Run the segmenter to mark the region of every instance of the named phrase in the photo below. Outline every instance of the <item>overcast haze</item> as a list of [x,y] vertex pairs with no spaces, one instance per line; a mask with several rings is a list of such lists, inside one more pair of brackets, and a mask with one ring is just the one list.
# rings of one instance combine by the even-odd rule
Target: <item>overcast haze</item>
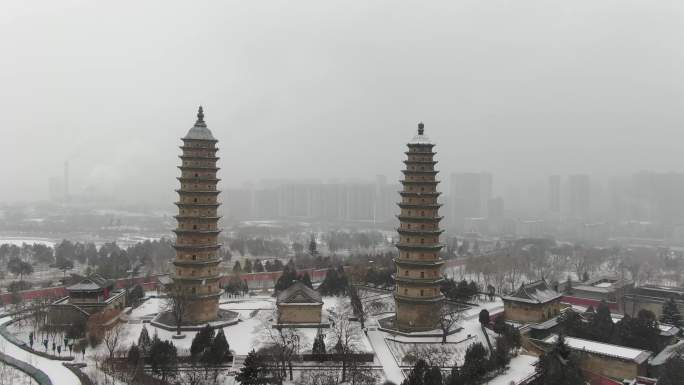
[[683,171],[683,80],[684,3],[680,1],[236,1],[115,1],[2,1],[0,5],[0,133],[3,144],[0,156],[3,178],[0,201],[47,199],[47,177],[61,175],[63,161],[70,160],[74,191],[90,185],[118,192],[128,200],[169,200],[176,185],[180,138],[193,125],[198,104],[204,105],[207,124],[219,141],[224,188],[266,178],[370,178],[379,173],[398,180],[405,143],[414,135],[417,121],[425,121],[427,135],[436,141],[442,180],[452,171],[490,171],[495,176],[495,189],[514,180],[572,173],[603,175],[627,174],[640,170]]

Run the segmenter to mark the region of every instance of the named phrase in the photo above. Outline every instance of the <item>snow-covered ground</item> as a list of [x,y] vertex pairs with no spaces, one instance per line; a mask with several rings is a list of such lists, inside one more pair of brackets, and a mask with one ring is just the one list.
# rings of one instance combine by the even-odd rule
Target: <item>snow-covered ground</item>
[[538,359],[537,357],[525,354],[521,354],[511,359],[508,369],[502,374],[487,382],[487,385],[504,385],[517,384],[535,373],[535,366],[534,366]]
[[55,239],[43,238],[32,238],[10,237],[4,237],[0,239],[0,245],[5,244],[20,246],[25,243],[30,245],[37,244],[42,244],[47,246],[54,247],[56,243]]
[[[0,349],[4,353],[39,369],[46,373],[55,385],[80,385],[80,381],[70,370],[63,366],[61,361],[52,360],[30,353],[7,341],[4,337],[0,336]],[[0,325],[10,321],[11,317],[5,317],[0,320]]]
[[23,372],[9,365],[0,362],[0,385],[31,385],[36,383],[30,376]]
[[[391,293],[375,291],[362,294],[365,305],[374,304],[369,310],[366,323],[367,333],[362,332],[359,324],[355,324],[358,336],[355,346],[358,351],[375,353],[376,358],[371,367],[382,367],[384,379],[399,384],[412,366],[416,358],[428,358],[435,364],[448,368],[455,364],[462,364],[465,351],[471,343],[480,342],[487,346],[486,338],[477,318],[482,307],[494,314],[502,308],[501,299],[489,301],[483,297],[476,306],[464,310],[457,326],[461,329],[447,337],[447,344],[441,344],[441,336],[404,336],[391,334],[378,329],[378,320],[391,315],[387,310],[392,309],[393,299]],[[269,334],[272,330],[275,307],[275,298],[263,295],[232,299],[222,299],[219,307],[239,313],[240,322],[223,328],[231,349],[237,357],[235,362],[239,366],[246,355],[253,349],[257,350],[271,342]],[[171,340],[181,355],[187,355],[196,332],[183,332],[185,338],[173,339],[175,332],[154,327],[149,322],[164,306],[164,298],[150,297],[123,319],[123,333],[119,346],[120,351],[126,351],[131,344],[136,343],[144,324],[151,336],[156,334],[163,340]],[[50,376],[55,384],[74,385],[78,384],[77,378],[59,362],[33,355],[5,341],[0,341],[2,350],[16,358],[38,367]],[[489,383],[497,385],[507,385],[512,381],[517,382],[533,373],[535,357],[520,355],[513,358],[507,371]],[[314,328],[297,328],[296,332],[299,336],[299,348],[302,353],[310,350],[318,330]],[[324,316],[329,310],[349,306],[349,297],[323,297]],[[93,372],[95,357],[105,353],[104,345],[86,350],[85,362],[89,364],[86,372]],[[323,329],[328,349],[334,345],[331,329]],[[25,341],[25,333],[18,326],[17,335]],[[487,331],[492,342],[495,337],[493,332]],[[84,359],[77,353],[77,362]],[[6,316],[1,322],[9,321]]]

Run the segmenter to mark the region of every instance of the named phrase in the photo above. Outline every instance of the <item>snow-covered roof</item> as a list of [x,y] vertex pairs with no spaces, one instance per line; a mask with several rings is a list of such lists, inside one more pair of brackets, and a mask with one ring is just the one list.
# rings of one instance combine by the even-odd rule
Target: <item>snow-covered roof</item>
[[[680,329],[672,324],[662,323],[658,323],[659,334],[664,337],[669,337],[674,336],[678,334]],[[620,321],[625,317],[619,314],[611,314],[611,317],[614,324]]]
[[[638,349],[588,340],[572,337],[565,337],[566,344],[571,348],[575,350],[584,351],[609,357],[613,357],[634,362],[638,364],[645,362],[648,358],[652,356],[652,352],[645,350]],[[556,343],[558,336],[554,334],[546,338],[543,342],[550,344]]]
[[633,284],[633,282],[629,280],[623,279],[619,277],[613,276],[601,276],[582,283],[578,283],[572,287],[575,290],[602,293],[609,293],[614,292],[618,288]]
[[294,305],[295,304],[300,305],[323,304],[323,302],[320,293],[312,289],[298,281],[293,284],[278,295],[276,303],[279,305],[284,304]]
[[210,140],[214,141],[216,140],[204,121],[204,115],[202,106],[200,106],[198,112],[197,116],[197,120],[192,128],[191,128],[183,139],[202,140]]
[[416,144],[419,145],[434,145],[434,144],[430,139],[428,136],[424,135],[424,125],[422,122],[418,124],[418,134],[413,137],[411,141],[407,144],[412,145]]
[[102,289],[111,285],[113,282],[97,274],[93,274],[78,283],[67,287],[67,290],[72,291],[93,291]]
[[502,298],[505,300],[529,303],[546,303],[562,297],[562,295],[548,286],[545,280],[540,280],[527,284],[523,284],[516,292]]
[[661,365],[665,363],[669,359],[678,353],[684,353],[684,339],[674,344],[666,346],[663,350],[649,361],[650,365],[655,366]]

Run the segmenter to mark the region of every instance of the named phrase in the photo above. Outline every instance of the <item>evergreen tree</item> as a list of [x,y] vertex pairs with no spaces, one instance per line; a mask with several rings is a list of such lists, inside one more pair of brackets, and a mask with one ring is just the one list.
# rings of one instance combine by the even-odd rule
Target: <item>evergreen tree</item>
[[153,339],[149,357],[149,362],[154,373],[162,375],[161,376],[162,383],[166,381],[167,377],[174,377],[176,372],[177,352],[176,347],[169,341],[161,341],[156,335]]
[[486,362],[487,352],[483,344],[479,342],[471,344],[466,350],[464,361],[461,371],[461,376],[465,383],[475,383],[485,375],[487,371]]
[[564,334],[560,334],[555,342],[549,351],[544,353],[540,358],[536,369],[539,376],[538,380],[538,384],[543,385],[584,385],[586,384],[577,359],[575,355],[566,344]]
[[218,365],[224,362],[230,353],[230,348],[225,336],[223,329],[219,329],[219,330],[214,339],[209,350],[204,354],[208,354],[204,361],[214,365]]
[[352,310],[354,314],[361,324],[361,327],[364,328],[365,326],[365,314],[362,300],[361,299],[356,288],[352,287],[349,292],[350,292],[350,299]]
[[424,381],[424,385],[441,385],[443,384],[443,380],[442,375],[440,368],[436,366],[432,366],[427,373],[425,373]]
[[292,285],[296,281],[298,277],[294,263],[291,259],[285,266],[281,275],[276,282],[275,287],[275,291],[279,292],[286,289]]
[[245,263],[243,267],[242,271],[246,273],[252,273],[252,263],[250,259],[246,259]]
[[671,298],[663,304],[661,317],[660,322],[673,325],[680,328],[684,327],[684,323],[680,312],[676,303],[673,298]]
[[605,301],[601,301],[590,323],[588,331],[592,339],[603,342],[607,342],[610,341],[613,334],[614,325],[609,307]]
[[203,357],[205,353],[209,349],[214,338],[214,331],[212,327],[208,324],[197,332],[191,344],[190,353],[193,361],[196,361]]
[[451,371],[450,375],[448,377],[445,382],[445,385],[466,385],[466,384],[460,373],[460,372],[457,366],[454,366]]
[[316,240],[314,235],[312,233],[311,238],[309,244],[309,253],[311,256],[315,256],[318,255],[317,248]]
[[149,336],[148,331],[145,326],[144,324],[143,327],[139,336],[138,341],[138,346],[142,354],[143,355],[147,355],[150,351],[150,347],[151,349],[152,342]]
[[262,263],[259,259],[257,259],[254,264],[254,272],[260,273],[265,271],[264,265]]
[[236,261],[232,269],[233,273],[240,273],[242,270],[241,265],[239,261]]
[[253,350],[248,353],[248,354],[239,373],[237,374],[236,379],[241,385],[260,385],[268,383],[267,379],[264,378],[265,370],[262,358]]
[[141,352],[138,346],[134,344],[132,344],[128,351],[127,356],[127,358],[128,364],[132,366],[137,365],[141,358]]
[[487,309],[482,309],[479,314],[479,322],[481,325],[481,327],[485,327],[485,326],[489,325],[490,321],[490,315]]
[[617,344],[635,348],[653,351],[660,351],[659,340],[660,331],[655,316],[652,312],[645,310],[641,310],[636,318],[625,315],[616,325],[616,334],[612,342]]
[[341,266],[337,268],[331,268],[327,270],[326,276],[320,286],[319,291],[324,295],[343,295],[347,293],[348,287],[347,279],[346,275],[343,270]]
[[564,334],[574,337],[583,338],[587,332],[583,321],[580,315],[576,312],[571,309],[569,309],[562,313],[558,318],[558,322]]
[[589,278],[589,274],[586,270],[583,274],[582,279],[583,283],[584,282],[588,281],[590,277]]
[[565,286],[565,293],[568,294],[572,294],[573,291],[572,286],[572,280],[570,275],[568,275],[567,278]]
[[671,358],[664,364],[661,375],[658,379],[658,385],[679,385],[684,384],[684,358],[679,354]]
[[310,273],[306,272],[300,277],[299,281],[306,285],[308,287],[312,289],[313,289],[313,285],[309,274]]
[[419,359],[414,366],[414,367],[406,378],[400,385],[427,385],[425,382],[425,378],[427,374],[430,370],[430,367],[424,359]]
[[313,354],[325,354],[326,352],[325,344],[322,332],[320,328],[318,330],[313,344],[312,351]]
[[500,336],[496,338],[494,352],[491,354],[492,366],[496,368],[505,368],[510,361],[510,350],[511,348],[505,336]]

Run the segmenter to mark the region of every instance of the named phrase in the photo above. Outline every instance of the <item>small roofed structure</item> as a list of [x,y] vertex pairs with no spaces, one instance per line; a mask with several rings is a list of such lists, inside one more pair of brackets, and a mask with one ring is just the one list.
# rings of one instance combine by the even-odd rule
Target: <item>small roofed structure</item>
[[662,375],[664,364],[670,359],[677,356],[684,354],[684,339],[678,342],[667,346],[654,357],[649,361],[650,369],[650,374],[656,377]]
[[278,311],[278,325],[290,325],[320,327],[322,320],[322,310],[323,302],[320,293],[312,289],[300,282],[296,282],[278,294],[276,303]]
[[[571,337],[565,337],[565,341],[568,347],[578,354],[580,362],[580,366],[585,372],[596,373],[611,378],[620,380],[631,379],[641,376],[646,376],[648,371],[648,361],[654,355],[650,351]],[[544,349],[551,347],[557,341],[558,335],[552,335],[543,340],[534,340],[533,342]]]
[[515,292],[502,298],[504,303],[504,315],[506,320],[529,323],[534,322],[542,322],[552,318],[560,314],[561,306],[560,302],[562,295],[550,287],[544,279],[523,285]]
[[50,305],[49,320],[53,325],[68,325],[80,320],[86,321],[93,314],[108,310],[122,310],[126,304],[126,297],[124,289],[115,289],[114,281],[105,278],[97,274],[93,274],[85,278],[79,282],[66,288],[69,295],[56,301]]

